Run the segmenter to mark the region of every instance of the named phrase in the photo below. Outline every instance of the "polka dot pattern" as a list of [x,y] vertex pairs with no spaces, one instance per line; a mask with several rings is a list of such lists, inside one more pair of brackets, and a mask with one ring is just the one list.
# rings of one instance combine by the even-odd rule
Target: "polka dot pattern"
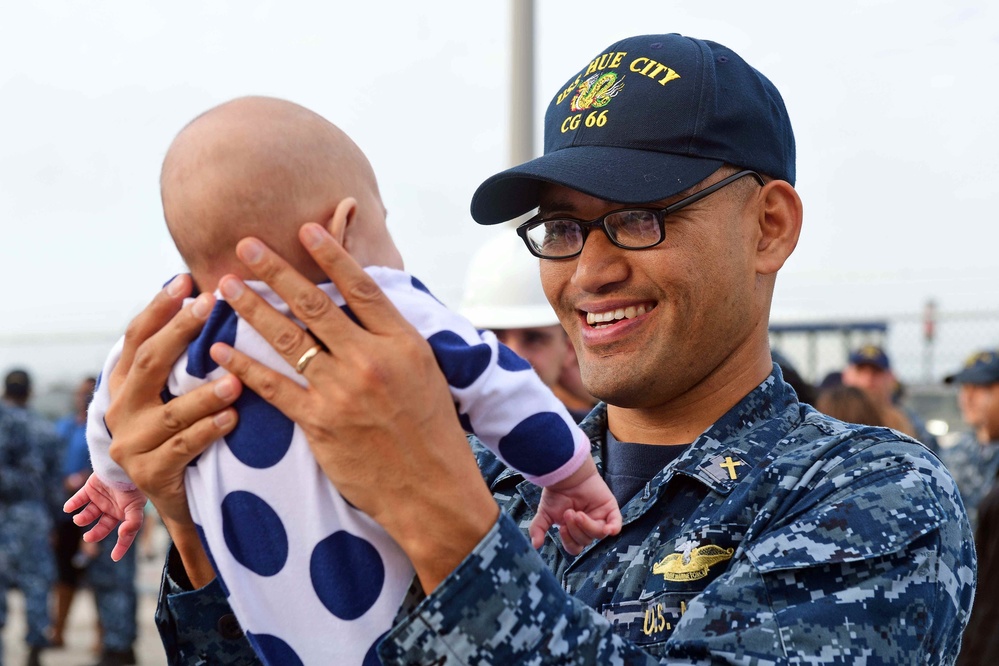
[[524,359],[504,345],[500,345],[499,350],[497,364],[503,369],[510,372],[518,372],[531,370],[530,364]]
[[304,666],[303,662],[297,653],[286,642],[275,636],[264,634],[259,635],[247,632],[247,636],[259,656],[269,664],[285,666]]
[[295,428],[295,424],[278,410],[248,388],[245,387],[234,405],[240,417],[233,431],[223,438],[237,460],[250,467],[260,469],[274,466],[284,457],[291,445]]
[[[187,471],[189,505],[204,543],[237,618],[264,664],[294,665],[318,663],[351,666],[378,666],[377,645],[387,632],[413,577],[411,563],[383,530],[340,495],[317,466],[301,429],[246,387],[235,404],[239,417],[238,426],[223,440],[206,450]],[[451,388],[459,421],[502,457],[529,475],[547,475],[573,457],[573,434],[554,408],[559,404],[541,384],[527,362],[502,345],[487,331],[481,332],[446,310],[418,280],[398,271],[367,269],[428,341]],[[224,302],[219,301],[200,337],[189,347],[187,357],[171,378],[165,398],[183,394],[225,372],[211,361],[208,351],[215,341],[224,341],[302,384],[306,381]],[[261,283],[248,283],[281,313],[289,309]],[[321,285],[351,321],[359,322],[330,283]]]
[[238,320],[231,306],[223,301],[217,301],[198,337],[189,345],[187,357],[187,374],[202,379],[219,366],[210,357],[209,352],[211,345],[217,342],[223,342],[232,346],[235,342]]
[[251,571],[261,576],[272,576],[279,572],[287,560],[289,547],[287,534],[279,515],[263,499],[249,492],[237,491],[228,494],[222,502],[221,511],[224,540],[229,552],[238,562]]
[[511,466],[525,473],[540,476],[567,463],[574,455],[575,449],[571,432],[565,422],[555,413],[546,412],[532,415],[515,426],[508,435],[500,439],[498,446],[500,454]]
[[377,652],[377,647],[380,642],[388,632],[380,636],[374,641],[369,649],[364,656],[361,666],[383,666]]
[[[339,530],[318,544],[313,551],[310,561],[310,574],[312,585],[319,599],[328,610],[340,619],[353,620],[370,610],[380,594],[385,575],[385,567],[378,552],[367,540]],[[350,572],[350,576],[336,575],[344,572]]]
[[429,337],[428,341],[435,355],[437,361],[450,385],[456,388],[466,388],[479,379],[488,367],[492,357],[492,351],[487,344],[468,345],[458,334],[451,331],[441,331]]

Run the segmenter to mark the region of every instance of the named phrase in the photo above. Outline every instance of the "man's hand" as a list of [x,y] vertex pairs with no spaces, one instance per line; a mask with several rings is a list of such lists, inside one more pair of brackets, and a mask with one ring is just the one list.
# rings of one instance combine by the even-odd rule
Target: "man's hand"
[[191,291],[191,277],[180,274],[129,324],[121,357],[107,381],[111,397],[105,420],[112,437],[110,455],[125,471],[140,490],[152,501],[179,552],[192,583],[200,587],[215,577],[197,534],[187,506],[184,477],[187,465],[212,442],[230,432],[236,425],[236,415],[231,406],[242,389],[236,377],[226,376],[164,404],[160,395],[173,365],[202,327],[214,304],[214,296],[205,293],[184,307],[183,300]]
[[[456,415],[452,397],[427,341],[406,320],[351,256],[319,225],[306,224],[299,237],[316,262],[335,283],[360,325],[356,324],[321,291],[257,239],[245,239],[236,247],[239,258],[289,304],[293,313],[308,327],[306,331],[276,311],[234,276],[224,276],[219,286],[228,303],[294,367],[311,354],[303,373],[310,383],[305,387],[220,342],[212,347],[213,358],[302,428],[323,471],[346,499],[380,523],[411,559],[425,590],[432,591],[468,554],[494,524],[499,510],[483,481]],[[319,354],[309,351],[319,345]]]

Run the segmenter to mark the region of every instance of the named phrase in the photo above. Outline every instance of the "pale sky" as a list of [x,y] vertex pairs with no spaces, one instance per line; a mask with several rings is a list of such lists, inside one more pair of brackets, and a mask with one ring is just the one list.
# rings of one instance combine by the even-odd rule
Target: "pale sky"
[[[47,0],[35,3],[5,3],[0,10],[0,252],[4,315],[0,321],[0,364],[43,365],[22,341],[58,334],[79,339],[99,338],[98,351],[72,354],[63,367],[84,372],[104,356],[103,335],[117,334],[169,276],[184,270],[162,223],[157,178],[163,154],[176,132],[195,115],[233,97],[256,93],[286,98],[315,110],[346,130],[368,155],[378,175],[392,230],[407,264],[446,304],[457,306],[470,253],[498,229],[476,225],[468,214],[469,197],[482,180],[508,166],[508,100],[510,92],[510,4],[505,1],[344,2],[240,1]],[[838,3],[717,1],[713,2],[536,0],[536,118],[538,151],[544,108],[560,86],[612,42],[630,35],[670,31],[718,41],[734,49],[775,83],[785,99],[797,138],[799,191],[806,206],[801,243],[779,279],[772,320],[919,312],[930,297],[944,310],[999,310],[996,209],[999,204],[999,97],[994,82],[999,66],[999,8],[990,0],[941,1],[844,0]]]

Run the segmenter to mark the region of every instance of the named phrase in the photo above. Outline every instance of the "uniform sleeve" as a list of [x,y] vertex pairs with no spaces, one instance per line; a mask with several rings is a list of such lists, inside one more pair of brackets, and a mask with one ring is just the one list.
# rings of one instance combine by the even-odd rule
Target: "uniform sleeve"
[[261,663],[239,625],[227,601],[221,584],[217,578],[199,590],[192,590],[176,550],[171,546],[161,580],[160,595],[155,614],[155,621],[167,658],[167,663],[173,666],[239,665],[248,666]]
[[526,540],[509,516],[503,513],[492,529],[463,563],[429,596],[390,632],[380,646],[379,655],[384,665],[444,663],[467,664],[629,664],[655,664],[659,662],[618,636],[604,618],[562,590],[556,578]]

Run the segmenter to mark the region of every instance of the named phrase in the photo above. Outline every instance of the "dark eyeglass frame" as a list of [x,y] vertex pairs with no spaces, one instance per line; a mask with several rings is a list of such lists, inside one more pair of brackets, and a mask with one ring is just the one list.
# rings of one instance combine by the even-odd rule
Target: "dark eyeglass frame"
[[[585,221],[563,216],[544,218],[540,215],[530,219],[518,226],[517,234],[521,237],[531,254],[542,259],[568,259],[579,255],[582,251],[589,233],[593,228],[600,227],[612,244],[623,249],[634,250],[647,249],[661,244],[665,238],[665,217],[689,205],[701,200],[728,185],[747,176],[752,176],[762,188],[765,184],[763,177],[753,170],[742,170],[663,208],[629,207],[612,210],[593,220]],[[615,240],[605,225],[606,217],[627,211],[638,211],[652,213],[656,218],[659,228],[659,239],[652,243],[639,246],[625,245]],[[551,256],[540,253],[527,236],[528,231],[542,225],[556,220],[576,223],[582,234],[582,242],[579,250],[570,254]]]

